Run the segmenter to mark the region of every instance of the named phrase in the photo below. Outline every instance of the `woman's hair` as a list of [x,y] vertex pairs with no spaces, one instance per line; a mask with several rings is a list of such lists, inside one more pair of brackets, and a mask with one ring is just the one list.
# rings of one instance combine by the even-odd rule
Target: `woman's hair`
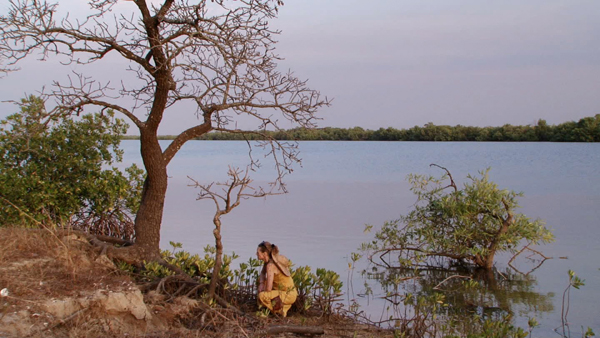
[[267,252],[271,258],[279,253],[279,250],[277,246],[276,245],[266,241],[262,241],[258,246],[261,252]]

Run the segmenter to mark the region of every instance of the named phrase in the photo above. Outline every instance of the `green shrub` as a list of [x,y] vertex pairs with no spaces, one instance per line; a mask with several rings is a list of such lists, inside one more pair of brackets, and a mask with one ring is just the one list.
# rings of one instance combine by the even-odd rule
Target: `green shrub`
[[119,148],[120,138],[126,131],[128,126],[121,119],[115,119],[112,111],[85,115],[77,119],[63,117],[59,119],[45,110],[44,103],[39,97],[31,96],[21,101],[21,111],[8,117],[1,122],[0,137],[0,196],[4,201],[0,205],[0,226],[23,224],[36,225],[41,222],[63,225],[73,221],[94,232],[132,239],[133,229],[119,229],[121,225],[130,221],[130,217],[137,211],[143,179],[142,171],[135,166],[127,168],[127,176],[111,165],[122,160],[122,152]]

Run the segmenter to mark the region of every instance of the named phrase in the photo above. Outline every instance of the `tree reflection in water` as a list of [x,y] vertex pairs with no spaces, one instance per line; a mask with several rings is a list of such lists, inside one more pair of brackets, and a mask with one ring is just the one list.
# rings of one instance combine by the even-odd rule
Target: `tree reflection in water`
[[537,282],[534,276],[521,273],[509,268],[486,270],[462,266],[405,268],[385,268],[373,266],[369,271],[362,271],[366,281],[367,294],[372,294],[385,300],[384,309],[379,320],[362,318],[373,324],[397,329],[408,336],[427,337],[445,336],[449,334],[465,335],[471,332],[482,332],[484,324],[500,322],[510,327],[514,317],[534,317],[546,312],[553,312],[552,293],[543,294],[535,290]]

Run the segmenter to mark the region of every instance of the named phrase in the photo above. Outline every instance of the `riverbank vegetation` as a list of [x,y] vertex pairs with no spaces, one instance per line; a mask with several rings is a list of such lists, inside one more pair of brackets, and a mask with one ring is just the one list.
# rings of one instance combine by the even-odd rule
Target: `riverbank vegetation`
[[[360,127],[348,128],[339,128],[331,127],[311,129],[301,128],[266,132],[268,136],[278,140],[316,141],[466,141],[489,142],[600,142],[600,113],[592,117],[586,117],[576,121],[571,121],[555,125],[548,125],[546,121],[541,119],[534,125],[515,126],[508,124],[497,127],[488,127],[435,125],[431,123],[406,129],[382,128],[375,130],[364,129]],[[195,139],[200,140],[260,140],[262,136],[254,134],[212,132]],[[175,136],[163,135],[160,139],[174,139]],[[136,136],[127,136],[126,139],[140,139]]]

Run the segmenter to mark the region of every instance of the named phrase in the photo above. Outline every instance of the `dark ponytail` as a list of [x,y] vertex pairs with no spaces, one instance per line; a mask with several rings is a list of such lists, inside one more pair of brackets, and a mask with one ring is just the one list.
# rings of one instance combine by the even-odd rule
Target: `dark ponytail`
[[268,253],[270,258],[272,259],[274,255],[278,255],[279,254],[279,250],[277,246],[267,241],[262,241],[258,246],[261,250],[261,252],[266,252]]

